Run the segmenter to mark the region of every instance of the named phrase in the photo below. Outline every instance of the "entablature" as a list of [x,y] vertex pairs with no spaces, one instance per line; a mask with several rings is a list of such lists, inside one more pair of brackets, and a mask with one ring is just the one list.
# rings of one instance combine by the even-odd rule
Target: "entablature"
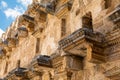
[[36,57],[32,60],[31,65],[31,67],[34,68],[35,71],[42,71],[47,70],[49,70],[47,71],[52,70],[52,64],[50,56],[44,55],[40,55]]
[[46,22],[47,17],[47,13],[45,9],[46,9],[44,4],[36,3],[32,3],[34,4],[29,5],[28,9],[26,13],[27,14],[33,17],[34,17],[36,22],[42,22],[40,23]]
[[58,0],[56,5],[55,12],[55,16],[59,17],[57,18],[62,18],[63,17],[71,10],[73,2],[70,0]]
[[120,22],[120,5],[118,5],[113,12],[110,13],[109,19],[115,24]]
[[28,70],[25,68],[19,67],[17,68],[16,68],[9,72],[8,75],[3,79],[6,80],[15,80],[13,79],[20,80],[24,80],[28,79],[27,72],[28,74]]
[[83,58],[81,57],[76,56],[72,55],[66,55],[68,54],[64,55],[66,54],[62,55],[61,53],[55,53],[51,55],[52,59],[53,68],[55,73],[55,75],[63,73],[66,71],[66,72],[70,71],[71,72],[82,70],[83,68],[82,62]]
[[47,13],[41,10],[37,10],[39,11],[37,12],[35,18],[36,22],[41,22],[42,23],[46,22],[47,17]]
[[108,17],[110,18],[110,22],[111,20],[114,24],[113,29],[105,35],[105,46],[106,50],[105,48],[105,53],[107,56],[107,61],[114,61],[112,60],[116,61],[114,60],[119,60],[120,56],[120,49],[119,51],[120,45],[120,34],[119,36],[120,32],[120,24],[119,26],[120,22],[120,18],[119,20],[120,14],[120,6],[116,7],[118,8],[114,8],[116,9],[112,12],[111,13]]
[[28,36],[28,30],[24,27],[19,27],[18,29],[17,27],[18,35],[19,38],[24,38]]
[[24,25],[28,30],[29,31],[34,31],[34,26],[35,26],[34,22],[34,18],[28,15],[23,14],[23,15],[20,16],[19,21],[19,26],[23,26]]
[[108,70],[104,73],[106,77],[107,77],[113,80],[119,80],[120,78],[120,67],[115,67],[117,66],[114,67],[109,70]]

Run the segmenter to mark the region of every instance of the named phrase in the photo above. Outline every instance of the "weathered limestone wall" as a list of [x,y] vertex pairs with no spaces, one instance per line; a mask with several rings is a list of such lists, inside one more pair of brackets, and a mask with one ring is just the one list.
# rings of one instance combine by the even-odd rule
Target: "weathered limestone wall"
[[43,36],[44,36],[41,41],[41,46],[42,44],[41,49],[41,54],[46,54],[50,55],[51,54],[57,49],[58,45],[58,41],[59,41],[61,37],[60,36],[61,32],[60,31],[61,27],[60,29],[60,22],[61,24],[60,20],[59,20],[55,17],[51,15],[48,15],[48,19],[46,24]]
[[[5,65],[6,67],[6,62],[8,62],[8,65],[7,72],[9,72],[15,68],[17,67],[18,60],[22,61],[21,62],[21,67],[25,66],[29,66],[28,65],[34,57],[35,55],[35,44],[36,46],[35,42],[35,38],[31,36],[28,37],[24,39],[23,38],[21,42],[18,43],[21,43],[17,45],[17,47],[12,50],[12,52],[7,53],[11,55],[6,59],[1,62],[2,66],[1,64],[1,73],[6,74],[2,72],[5,72],[5,67],[6,69]],[[3,75],[0,76],[5,77]]]
[[[112,27],[113,23],[110,22],[107,18],[107,17],[112,10],[118,5],[120,4],[120,0],[111,0],[111,5],[109,8],[105,9],[105,0],[74,0],[73,5],[71,11],[66,13],[66,14],[63,18],[67,19],[66,20],[66,35],[61,37],[61,19],[58,18],[54,15],[49,14],[48,13],[46,22],[43,24],[39,22],[38,22],[39,24],[34,27],[43,26],[43,31],[39,37],[40,39],[40,52],[38,53],[36,53],[36,36],[35,38],[30,31],[28,37],[19,39],[19,43],[17,44],[16,48],[12,48],[12,51],[8,52],[7,53],[8,56],[2,60],[0,62],[0,78],[2,78],[6,76],[10,71],[17,67],[17,63],[19,59],[21,63],[20,64],[21,67],[27,67],[28,65],[35,56],[40,54],[45,55],[50,55],[54,53],[58,48],[59,47],[58,42],[63,38],[64,38],[80,28],[82,28],[82,18],[86,13],[91,12],[92,16],[93,24],[93,29],[104,34],[112,30],[113,26]],[[108,70],[114,66],[116,66],[120,67],[120,62],[119,60],[105,63],[106,64],[94,64],[89,61],[88,57],[85,57],[83,61],[84,65],[83,68],[84,66],[83,70],[80,70],[73,73],[71,80],[112,80],[107,78],[106,78],[104,74],[103,73],[107,70]],[[48,73],[47,73],[43,75],[43,80],[49,80],[49,78]],[[4,38],[9,37],[10,33],[9,32],[10,29],[8,29]],[[16,29],[18,27],[16,27],[18,23],[17,22],[10,28]],[[68,79],[62,79],[65,77],[61,77],[58,79],[58,78],[54,80],[66,80]],[[6,69],[6,62],[8,65],[8,67]],[[88,56],[90,55],[88,54],[87,54]],[[37,0],[39,1],[41,0]],[[7,69],[7,71],[5,70]],[[37,80],[36,78],[35,80]],[[119,64],[116,64],[117,63]]]
[[34,57],[35,53],[35,40],[31,35],[30,37],[26,37],[28,38],[22,40],[21,44],[17,45],[19,46],[13,50],[11,54],[10,52],[11,55],[9,61],[12,62],[8,65],[10,65],[8,70],[12,69],[13,68],[14,68],[17,63],[18,60],[21,60],[21,66],[27,66],[30,62],[33,57]]

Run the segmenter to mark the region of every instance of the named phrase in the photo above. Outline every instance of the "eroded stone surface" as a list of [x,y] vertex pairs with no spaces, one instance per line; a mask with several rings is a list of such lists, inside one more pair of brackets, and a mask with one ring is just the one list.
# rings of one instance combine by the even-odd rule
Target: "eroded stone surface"
[[[0,41],[0,78],[4,80],[42,80],[120,80],[120,35],[119,37],[120,29],[120,0],[33,0],[33,3],[28,6],[28,8],[23,15],[19,16],[11,25],[2,36],[2,38]],[[16,73],[11,72],[17,69],[26,69],[25,76],[16,76]],[[18,65],[19,62],[19,67]]]

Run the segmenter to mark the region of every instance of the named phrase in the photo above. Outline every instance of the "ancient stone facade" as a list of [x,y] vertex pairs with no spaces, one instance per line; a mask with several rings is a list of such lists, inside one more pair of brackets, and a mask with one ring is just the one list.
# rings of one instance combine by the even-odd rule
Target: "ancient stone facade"
[[25,13],[17,18],[11,25],[3,35],[0,41],[0,76],[1,80],[120,80],[120,0],[33,0],[33,3],[29,5]]

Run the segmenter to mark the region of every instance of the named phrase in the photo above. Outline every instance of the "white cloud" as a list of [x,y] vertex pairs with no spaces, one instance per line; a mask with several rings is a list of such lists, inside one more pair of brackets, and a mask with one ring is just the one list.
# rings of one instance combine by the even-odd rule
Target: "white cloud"
[[7,8],[4,12],[7,18],[11,18],[14,19],[18,16],[22,14],[23,14],[24,10],[22,7],[20,7],[16,6],[16,7],[12,9],[13,8]]
[[1,28],[0,31],[0,38],[4,32]]
[[7,8],[8,4],[4,1],[1,1],[0,6],[2,8]]
[[33,2],[31,1],[33,0],[17,0],[17,2],[21,4],[25,7],[26,7]]

